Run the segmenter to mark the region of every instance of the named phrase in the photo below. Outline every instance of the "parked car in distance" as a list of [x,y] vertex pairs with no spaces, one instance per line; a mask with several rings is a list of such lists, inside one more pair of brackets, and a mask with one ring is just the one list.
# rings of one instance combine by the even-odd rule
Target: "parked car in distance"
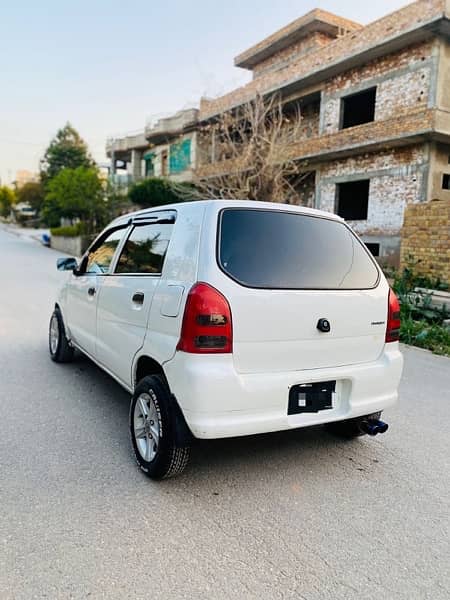
[[81,350],[132,394],[129,417],[130,435],[139,467],[155,479],[176,475],[186,467],[192,439],[234,437],[324,424],[345,437],[382,433],[388,428],[380,419],[381,411],[395,403],[403,362],[399,347],[399,304],[379,267],[361,241],[338,215],[296,206],[260,202],[210,200],[143,210],[116,219],[98,236],[79,263],[75,258],[58,259],[58,269],[69,271],[56,302],[50,322],[49,343],[51,358],[57,362],[71,361],[75,349]]

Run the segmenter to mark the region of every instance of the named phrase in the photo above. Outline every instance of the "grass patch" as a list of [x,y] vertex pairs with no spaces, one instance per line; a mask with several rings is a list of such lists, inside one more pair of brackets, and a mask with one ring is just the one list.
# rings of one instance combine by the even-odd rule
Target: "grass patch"
[[416,264],[410,262],[402,272],[386,274],[393,279],[393,288],[400,301],[401,315],[400,342],[430,350],[437,354],[450,356],[450,330],[443,324],[444,320],[450,318],[450,307],[439,308],[432,305],[432,292],[414,292],[418,287],[430,290],[448,290],[448,286],[438,279],[433,279],[416,274],[415,269]]
[[403,343],[419,347],[430,350],[436,354],[450,356],[450,330],[443,325],[435,324],[429,324],[425,321],[418,321],[411,318],[402,318],[400,332],[400,339]]

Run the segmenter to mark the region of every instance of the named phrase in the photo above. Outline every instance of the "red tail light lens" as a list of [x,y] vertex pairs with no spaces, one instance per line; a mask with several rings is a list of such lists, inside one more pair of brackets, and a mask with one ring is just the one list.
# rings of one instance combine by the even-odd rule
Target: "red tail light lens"
[[201,354],[210,353],[232,353],[232,330],[231,311],[228,301],[219,291],[205,283],[196,283],[189,292],[186,303],[182,325],[181,334],[177,349],[184,352]]
[[397,297],[391,288],[389,292],[388,306],[388,310],[387,325],[385,341],[390,342],[398,341],[400,332],[400,305]]

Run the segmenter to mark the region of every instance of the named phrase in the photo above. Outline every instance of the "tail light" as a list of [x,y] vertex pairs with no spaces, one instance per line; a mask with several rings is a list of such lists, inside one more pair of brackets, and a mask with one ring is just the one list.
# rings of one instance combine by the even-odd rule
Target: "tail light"
[[231,312],[229,304],[225,297],[218,290],[202,282],[195,284],[189,292],[186,303],[182,325],[180,339],[177,346],[177,350],[190,353],[206,354],[211,353],[232,353],[232,329]]
[[400,332],[400,307],[398,299],[394,292],[390,288],[389,292],[387,325],[385,341],[390,342],[398,341]]

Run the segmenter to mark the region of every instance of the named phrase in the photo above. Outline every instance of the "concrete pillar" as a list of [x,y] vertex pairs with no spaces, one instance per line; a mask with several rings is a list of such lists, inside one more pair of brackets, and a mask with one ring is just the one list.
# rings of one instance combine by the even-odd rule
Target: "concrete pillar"
[[142,157],[142,151],[134,149],[131,152],[131,170],[133,179],[138,180],[142,177],[142,167],[141,163]]
[[115,165],[115,155],[114,151],[111,151],[111,162],[110,171],[110,175],[115,175],[116,170]]

